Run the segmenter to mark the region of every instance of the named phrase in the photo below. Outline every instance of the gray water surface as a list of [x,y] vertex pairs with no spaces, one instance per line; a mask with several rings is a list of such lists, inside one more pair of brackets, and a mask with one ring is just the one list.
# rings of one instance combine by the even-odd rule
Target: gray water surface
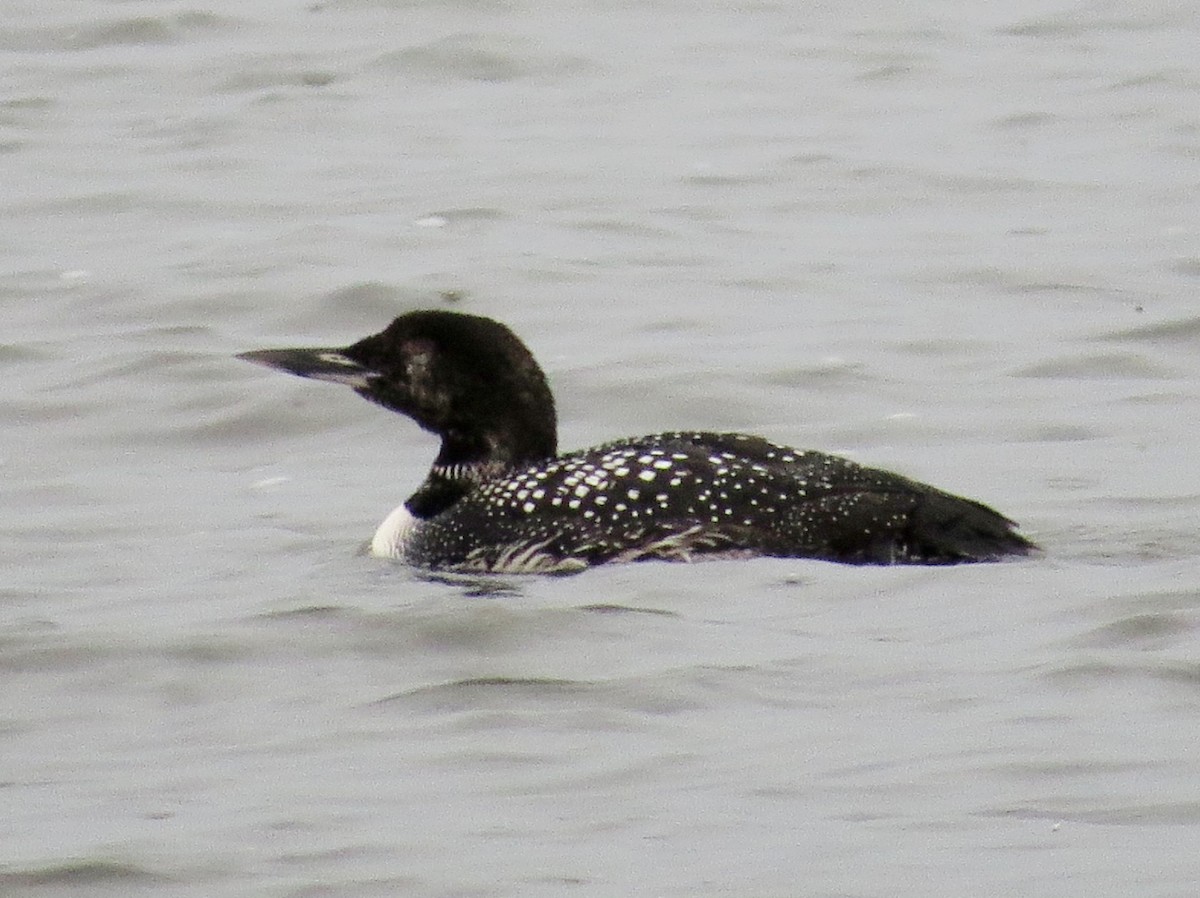
[[[419,2],[75,3],[8,3],[0,30],[1,373],[0,514],[0,893],[17,895],[318,896],[1194,896],[1200,876],[1200,471],[1200,218],[1196,203],[1200,157],[1200,15],[1181,4],[888,4]],[[601,568],[573,578],[439,579],[361,555],[376,524],[419,483],[437,447],[428,434],[336,387],[270,374],[231,357],[252,347],[347,344],[416,307],[450,307],[502,318],[529,342],[556,388],[565,449],[674,427],[743,430],[896,470],[996,505],[1047,549],[1037,560],[950,569],[857,569],[797,559]]]

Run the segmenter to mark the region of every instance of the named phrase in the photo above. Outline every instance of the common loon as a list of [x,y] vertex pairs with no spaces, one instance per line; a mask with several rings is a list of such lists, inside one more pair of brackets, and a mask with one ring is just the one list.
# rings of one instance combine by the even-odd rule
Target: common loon
[[1037,546],[1014,531],[1015,524],[986,506],[915,481],[820,452],[794,450],[755,436],[732,433],[670,432],[617,441],[559,456],[554,399],[542,370],[521,340],[503,324],[481,316],[430,310],[402,314],[385,329],[346,348],[273,349],[241,353],[240,358],[305,377],[345,384],[367,399],[408,416],[441,439],[441,448],[423,485],[380,525],[371,543],[371,553],[436,570],[529,573],[571,572],[602,563],[654,559],[687,561],[701,557],[802,557],[856,564],[947,564],[988,561],[1032,552]]

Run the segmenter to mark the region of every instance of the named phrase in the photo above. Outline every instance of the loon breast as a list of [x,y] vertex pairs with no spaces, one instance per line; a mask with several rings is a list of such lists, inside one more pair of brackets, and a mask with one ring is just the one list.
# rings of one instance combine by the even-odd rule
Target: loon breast
[[370,542],[370,553],[376,556],[401,560],[406,558],[407,546],[413,530],[418,521],[405,504],[401,504],[390,513],[380,524]]
[[554,401],[544,375],[526,346],[502,324],[477,316],[429,310],[400,316],[385,330],[345,348],[262,350],[241,357],[306,377],[346,384],[369,400],[406,415],[442,439],[438,455],[423,485],[380,524],[371,542],[371,553],[432,569],[532,573],[575,571],[600,563],[754,556],[803,557],[857,564],[947,564],[996,560],[1037,550],[1008,519],[983,504],[898,475],[811,450],[800,451],[747,434],[673,432],[626,439],[561,455],[557,452]]

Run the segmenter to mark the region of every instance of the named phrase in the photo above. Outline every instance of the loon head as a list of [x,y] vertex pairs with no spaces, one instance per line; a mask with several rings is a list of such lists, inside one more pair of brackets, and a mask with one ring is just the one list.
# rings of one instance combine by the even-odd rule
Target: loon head
[[344,348],[305,348],[262,350],[243,353],[237,357],[305,377],[350,385],[360,396],[412,418],[423,428],[441,437],[443,443],[435,465],[447,467],[479,464],[507,466],[537,461],[557,454],[555,404],[544,374],[525,345],[504,324],[479,316],[433,310],[410,312],[395,319],[386,329]]

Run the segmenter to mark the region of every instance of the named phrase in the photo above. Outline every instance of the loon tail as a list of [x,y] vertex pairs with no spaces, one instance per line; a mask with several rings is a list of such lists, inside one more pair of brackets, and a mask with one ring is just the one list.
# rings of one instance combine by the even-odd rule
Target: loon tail
[[914,559],[927,564],[951,564],[967,562],[994,561],[1011,556],[1025,556],[1040,550],[1037,545],[1015,531],[1016,523],[981,503],[933,490],[923,494],[911,512],[908,529],[908,547]]

